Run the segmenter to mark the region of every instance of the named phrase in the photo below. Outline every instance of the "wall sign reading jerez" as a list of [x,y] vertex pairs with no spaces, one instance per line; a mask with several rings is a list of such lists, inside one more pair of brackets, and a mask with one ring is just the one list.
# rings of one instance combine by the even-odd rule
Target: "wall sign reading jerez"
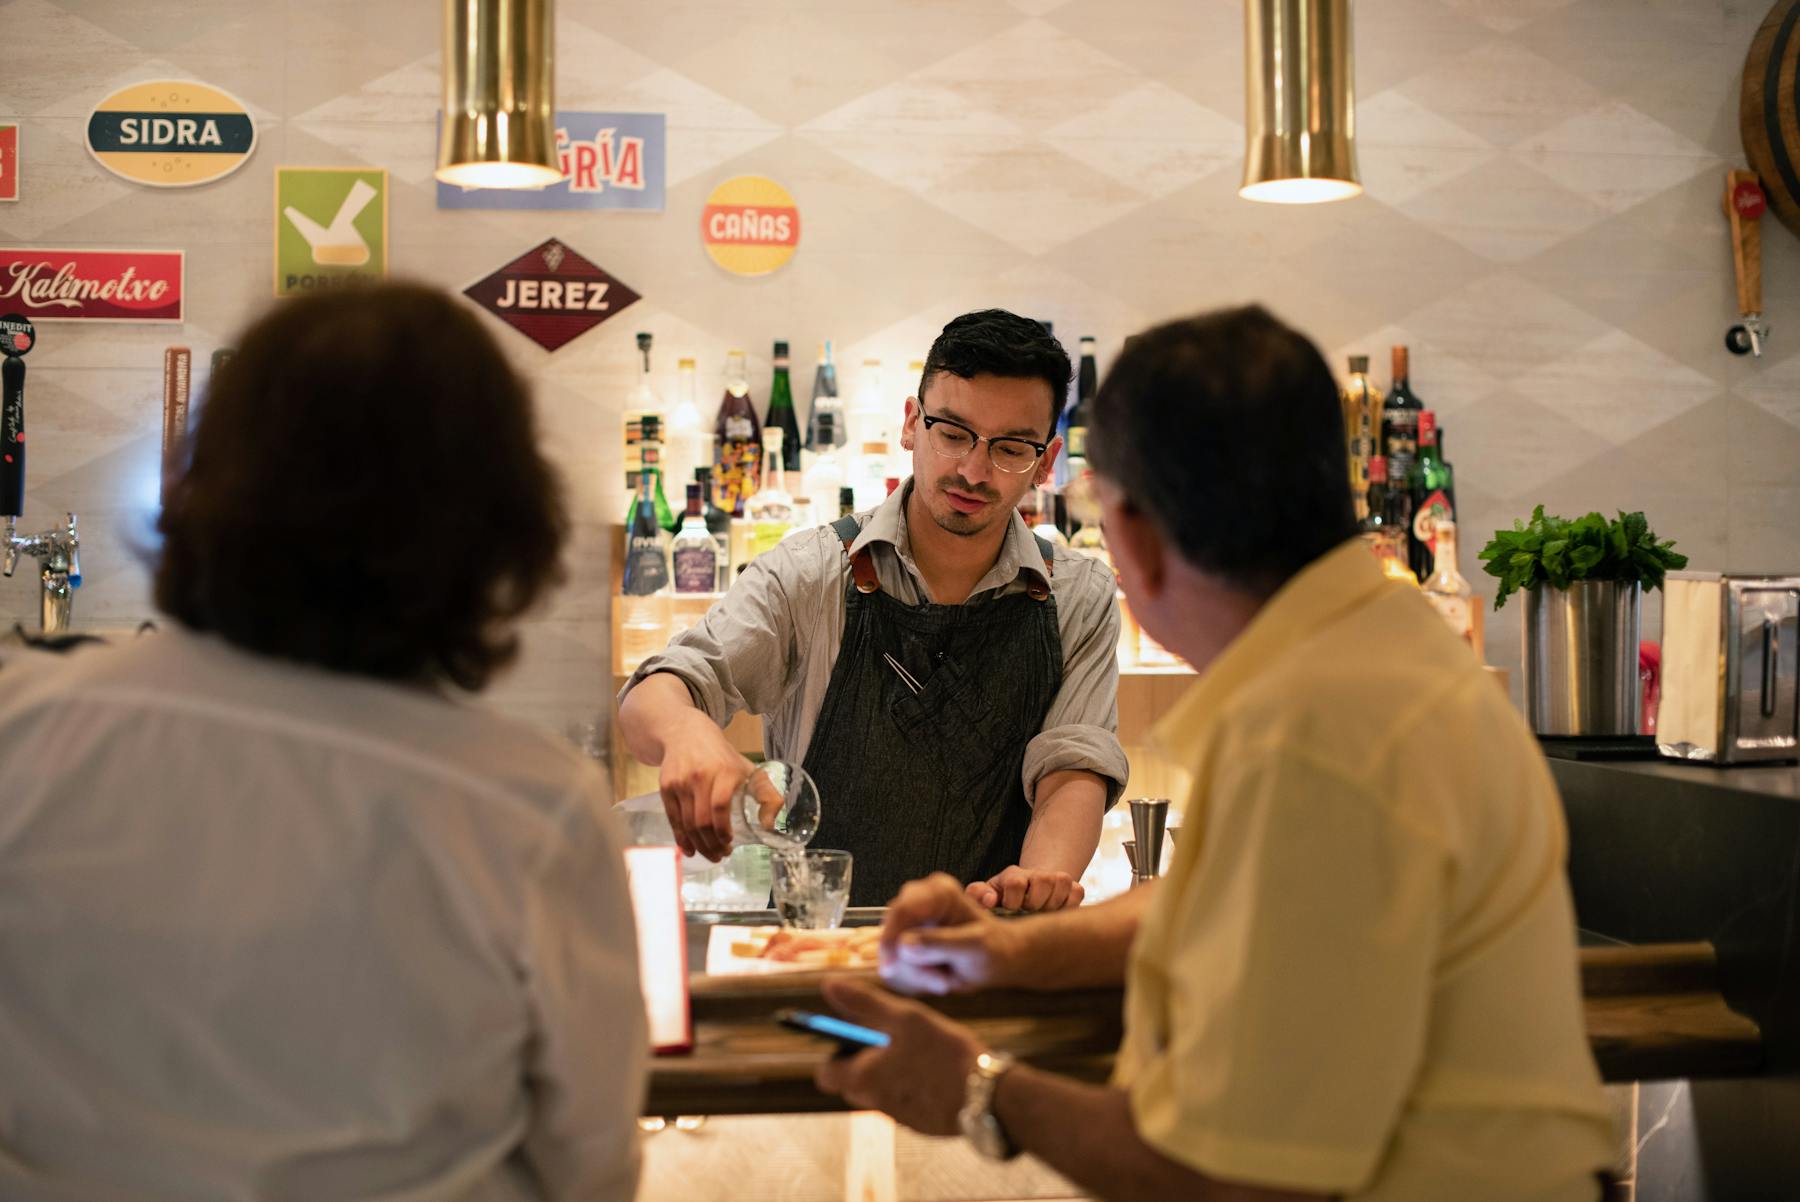
[[103,167],[126,180],[157,187],[175,188],[195,186],[220,179],[238,169],[254,153],[257,137],[254,121],[242,103],[218,88],[187,80],[158,80],[126,86],[100,102],[88,120],[86,146]]

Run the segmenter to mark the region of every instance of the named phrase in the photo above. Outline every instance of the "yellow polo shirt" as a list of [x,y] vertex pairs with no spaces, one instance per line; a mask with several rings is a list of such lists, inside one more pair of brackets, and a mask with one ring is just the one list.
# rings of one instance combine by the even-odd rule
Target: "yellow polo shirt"
[[1157,739],[1194,772],[1173,868],[1145,920],[1132,954],[1118,1083],[1128,1089],[1138,1134],[1169,1157],[1222,1180],[1382,1200],[1595,1202],[1595,1173],[1613,1162],[1609,1111],[1585,1037],[1572,906],[1564,874],[1566,834],[1557,794],[1535,741],[1505,697],[1416,591],[1387,580],[1359,540],[1318,559],[1278,592],[1158,727]]

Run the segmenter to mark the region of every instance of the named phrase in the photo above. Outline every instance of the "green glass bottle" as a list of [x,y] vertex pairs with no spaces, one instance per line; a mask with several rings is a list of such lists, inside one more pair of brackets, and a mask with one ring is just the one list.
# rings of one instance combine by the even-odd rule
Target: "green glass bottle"
[[779,429],[783,432],[782,448],[783,470],[789,472],[799,473],[803,444],[792,396],[789,362],[789,344],[785,341],[775,341],[773,351],[773,375],[769,405],[764,424],[764,429]]

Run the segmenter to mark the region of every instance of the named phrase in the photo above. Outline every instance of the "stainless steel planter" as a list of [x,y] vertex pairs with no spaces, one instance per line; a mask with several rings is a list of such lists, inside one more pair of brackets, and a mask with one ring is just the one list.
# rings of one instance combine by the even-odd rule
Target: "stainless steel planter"
[[1639,734],[1641,701],[1638,669],[1641,593],[1639,584],[1614,581],[1583,581],[1562,591],[1542,584],[1525,592],[1524,679],[1529,721],[1536,734],[1548,736],[1626,736]]

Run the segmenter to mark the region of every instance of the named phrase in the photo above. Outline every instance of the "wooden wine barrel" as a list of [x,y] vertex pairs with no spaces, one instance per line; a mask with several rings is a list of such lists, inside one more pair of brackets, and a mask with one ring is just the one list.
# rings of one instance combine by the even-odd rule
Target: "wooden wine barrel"
[[1748,161],[1757,174],[1777,218],[1791,231],[1800,235],[1800,114],[1796,110],[1796,86],[1800,76],[1800,0],[1777,0],[1752,40],[1745,63],[1740,100],[1740,134]]

